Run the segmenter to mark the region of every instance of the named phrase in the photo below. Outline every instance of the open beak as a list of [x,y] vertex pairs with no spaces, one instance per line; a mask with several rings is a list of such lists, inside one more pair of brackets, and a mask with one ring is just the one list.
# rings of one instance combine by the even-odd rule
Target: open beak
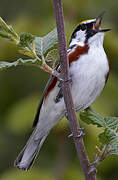
[[94,24],[93,29],[97,31],[98,32],[106,32],[112,30],[110,29],[101,29],[100,27],[103,16],[105,12],[103,12],[96,18],[96,22]]

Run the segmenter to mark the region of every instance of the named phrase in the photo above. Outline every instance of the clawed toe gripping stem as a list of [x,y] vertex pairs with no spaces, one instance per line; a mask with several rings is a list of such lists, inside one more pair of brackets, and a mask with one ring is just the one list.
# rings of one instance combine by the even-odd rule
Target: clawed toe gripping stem
[[59,87],[63,86],[62,85],[62,83],[64,83],[68,82],[72,83],[72,79],[70,78],[66,80],[65,80],[60,77],[58,77],[59,82],[60,82],[58,86]]
[[75,134],[74,136],[72,132],[69,136],[68,134],[68,138],[74,137],[75,138],[80,138],[86,134],[83,132],[83,129],[85,128],[79,128],[78,131],[80,131],[75,137]]

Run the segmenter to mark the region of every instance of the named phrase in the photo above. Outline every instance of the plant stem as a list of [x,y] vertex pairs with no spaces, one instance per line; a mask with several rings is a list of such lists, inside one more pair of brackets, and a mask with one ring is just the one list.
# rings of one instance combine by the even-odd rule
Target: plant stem
[[71,130],[73,135],[74,140],[76,149],[79,157],[81,166],[83,170],[84,174],[86,180],[95,180],[96,178],[96,168],[90,164],[88,157],[86,153],[84,144],[82,136],[79,138],[77,138],[78,135],[81,131],[77,118],[74,108],[73,100],[72,98],[69,80],[69,65],[67,55],[67,46],[65,33],[64,22],[63,11],[62,4],[62,0],[53,0],[54,2],[55,13],[56,17],[56,21],[58,36],[59,43],[60,59],[61,77],[62,78],[64,83],[61,84],[63,84],[62,86],[64,98],[65,103],[67,112],[68,118],[70,125]]

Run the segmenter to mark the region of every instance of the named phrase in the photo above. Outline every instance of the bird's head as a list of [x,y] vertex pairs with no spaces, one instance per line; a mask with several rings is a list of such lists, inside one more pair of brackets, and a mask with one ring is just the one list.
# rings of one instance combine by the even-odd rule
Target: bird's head
[[104,34],[106,32],[110,30],[111,29],[101,29],[100,27],[103,15],[104,15],[104,12],[102,13],[95,19],[87,20],[83,21],[77,26],[72,34],[70,42],[70,46],[71,44],[72,46],[76,44],[81,45],[79,46],[84,46],[86,44],[92,44],[90,43],[97,41],[95,42],[99,42],[103,44]]

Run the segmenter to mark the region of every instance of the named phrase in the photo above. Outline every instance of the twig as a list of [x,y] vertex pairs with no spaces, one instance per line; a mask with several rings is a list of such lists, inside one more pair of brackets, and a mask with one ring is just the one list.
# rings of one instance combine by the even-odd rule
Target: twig
[[81,131],[77,118],[76,114],[74,110],[74,106],[73,102],[70,88],[70,84],[68,80],[69,78],[69,66],[67,58],[67,46],[65,33],[64,22],[63,11],[62,4],[62,0],[53,0],[54,2],[55,13],[56,17],[56,21],[58,36],[59,43],[60,59],[61,77],[62,78],[64,83],[61,84],[63,84],[62,86],[64,98],[65,103],[67,112],[68,118],[70,125],[71,130],[73,135],[74,140],[76,149],[79,157],[81,166],[83,170],[84,174],[86,180],[96,180],[96,168],[92,165],[90,163],[88,157],[86,153],[84,144],[82,136],[80,138],[76,138],[80,132]]

